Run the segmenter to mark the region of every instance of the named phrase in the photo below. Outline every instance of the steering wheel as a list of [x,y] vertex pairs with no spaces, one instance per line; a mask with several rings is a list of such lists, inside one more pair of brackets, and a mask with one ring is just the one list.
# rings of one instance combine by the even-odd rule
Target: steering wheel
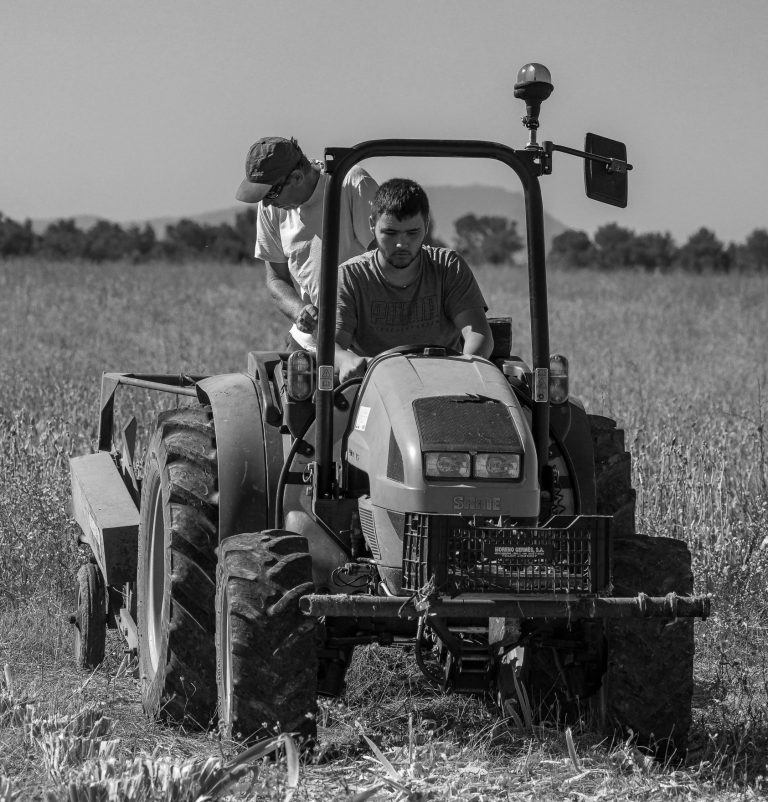
[[461,351],[441,345],[433,344],[406,344],[388,349],[376,355],[375,359],[388,355],[399,354],[417,354],[421,353],[428,348],[438,348],[443,350],[446,356],[462,356]]

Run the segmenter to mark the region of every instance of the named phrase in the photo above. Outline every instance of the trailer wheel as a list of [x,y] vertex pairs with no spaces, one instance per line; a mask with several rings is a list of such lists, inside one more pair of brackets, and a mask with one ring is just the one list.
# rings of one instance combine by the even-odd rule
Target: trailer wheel
[[106,607],[105,590],[102,576],[98,566],[93,563],[81,565],[77,573],[76,611],[73,617],[74,631],[74,653],[77,667],[81,669],[92,669],[103,662],[105,654],[106,624]]
[[[607,734],[621,739],[633,734],[639,744],[651,748],[659,758],[684,755],[690,726],[693,684],[694,635],[692,619],[661,620],[609,619],[605,621],[607,664],[597,707],[602,730]],[[613,583],[615,596],[635,596],[641,592],[656,597],[672,592],[684,595],[694,592],[690,553],[685,543],[676,539],[635,534],[634,515],[635,493],[631,486],[630,458],[624,447],[624,433],[608,418],[590,416],[596,463],[597,514],[614,514],[613,537]]]
[[149,716],[206,728],[215,716],[215,575],[218,516],[217,459],[212,415],[209,407],[186,407],[162,413],[147,450],[140,509],[137,591],[138,638],[143,707]]
[[234,535],[220,546],[217,576],[216,615],[217,681],[219,700],[219,726],[224,737],[247,741],[273,735],[278,731],[295,733],[306,742],[312,742],[316,733],[316,693],[318,668],[315,621],[301,613],[298,605],[300,596],[312,591],[312,565],[306,538],[281,530],[269,530],[261,533]]

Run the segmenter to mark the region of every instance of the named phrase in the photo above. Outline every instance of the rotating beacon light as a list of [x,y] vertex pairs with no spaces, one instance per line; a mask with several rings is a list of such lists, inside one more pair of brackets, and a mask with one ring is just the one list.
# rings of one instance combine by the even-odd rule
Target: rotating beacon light
[[554,89],[549,69],[540,63],[528,63],[519,70],[514,88],[514,96],[526,102],[526,115],[522,119],[523,125],[529,129],[529,140],[526,149],[539,149],[536,139],[536,131],[539,126],[539,115],[541,103],[548,98]]

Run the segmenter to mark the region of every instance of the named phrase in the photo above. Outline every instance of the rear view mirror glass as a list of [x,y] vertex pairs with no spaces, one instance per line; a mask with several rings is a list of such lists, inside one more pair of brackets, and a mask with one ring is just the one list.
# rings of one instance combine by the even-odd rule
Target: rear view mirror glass
[[605,203],[623,208],[627,206],[628,185],[626,144],[587,132],[584,149],[587,154],[593,154],[604,158],[617,160],[617,164],[613,165],[587,157],[585,161],[585,187],[587,197]]

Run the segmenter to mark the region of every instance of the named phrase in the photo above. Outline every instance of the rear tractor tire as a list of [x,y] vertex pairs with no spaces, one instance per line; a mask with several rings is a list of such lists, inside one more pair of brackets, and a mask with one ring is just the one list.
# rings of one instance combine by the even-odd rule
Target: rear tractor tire
[[215,592],[216,548],[218,541],[218,497],[216,445],[212,414],[209,407],[185,407],[161,413],[146,455],[140,512],[137,588],[137,614],[142,703],[148,716],[202,728],[209,727],[215,716]]
[[105,655],[106,625],[106,600],[104,582],[98,566],[92,562],[80,566],[77,575],[76,606],[72,621],[74,628],[74,653],[76,664],[79,669],[93,669],[103,662]]
[[[598,706],[601,728],[610,737],[622,739],[632,735],[639,745],[649,748],[661,759],[684,756],[691,720],[693,681],[694,636],[692,619],[606,619],[604,627],[607,659]],[[597,514],[613,514],[613,592],[615,596],[636,596],[641,592],[651,596],[663,596],[672,591],[685,596],[694,592],[690,553],[685,543],[676,539],[635,534],[634,512],[635,492],[631,486],[630,456],[624,447],[624,433],[608,418],[589,415],[594,445],[597,494]]]
[[624,430],[617,428],[615,420],[597,415],[588,415],[594,452],[597,515],[613,515],[611,530],[612,535],[635,534],[635,507],[636,493],[632,486],[630,453],[625,449],[625,441]]
[[217,682],[219,699],[219,724],[223,737],[247,742],[283,732],[296,734],[307,744],[312,744],[316,734],[316,701],[318,666],[315,621],[299,612],[299,597],[312,591],[312,565],[306,538],[283,530],[268,530],[261,533],[235,535],[225,540],[219,550],[216,601]]

